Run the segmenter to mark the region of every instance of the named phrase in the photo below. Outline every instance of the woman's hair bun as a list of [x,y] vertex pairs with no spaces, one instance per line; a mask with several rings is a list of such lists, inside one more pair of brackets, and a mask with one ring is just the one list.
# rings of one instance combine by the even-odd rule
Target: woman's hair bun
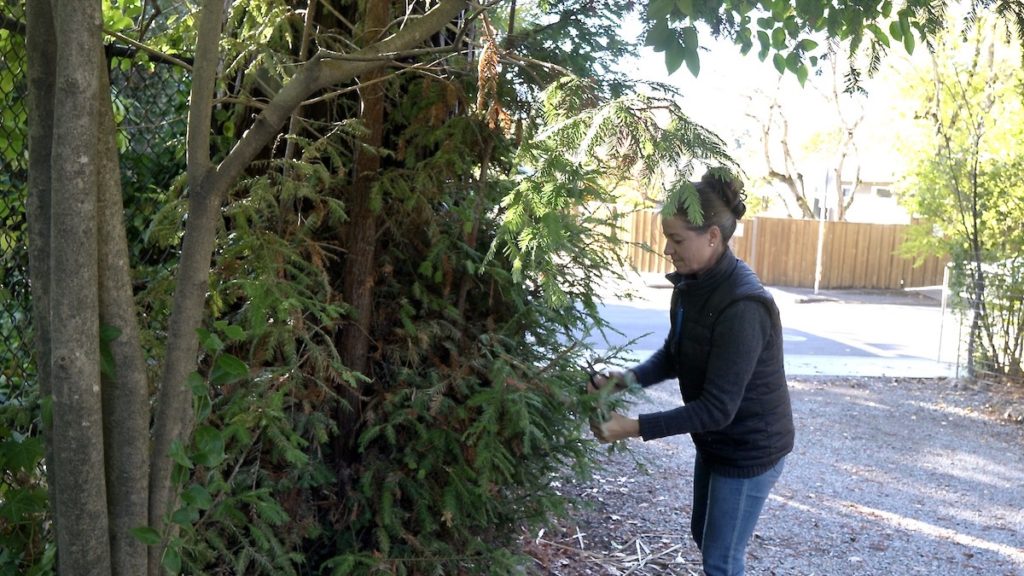
[[742,218],[746,211],[746,206],[744,202],[746,196],[743,192],[744,185],[742,181],[728,169],[723,167],[716,167],[708,170],[701,178],[701,182],[709,187],[719,196],[730,211],[737,219]]

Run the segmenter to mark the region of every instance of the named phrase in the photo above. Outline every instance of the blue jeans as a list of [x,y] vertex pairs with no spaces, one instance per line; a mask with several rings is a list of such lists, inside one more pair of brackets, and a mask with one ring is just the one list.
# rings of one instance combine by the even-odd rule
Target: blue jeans
[[705,576],[740,576],[744,574],[746,549],[761,511],[770,491],[780,476],[784,466],[784,458],[768,471],[758,476],[747,478],[732,478],[715,474],[704,465],[699,455],[695,458],[694,475],[694,493],[691,523],[691,534],[702,554]]

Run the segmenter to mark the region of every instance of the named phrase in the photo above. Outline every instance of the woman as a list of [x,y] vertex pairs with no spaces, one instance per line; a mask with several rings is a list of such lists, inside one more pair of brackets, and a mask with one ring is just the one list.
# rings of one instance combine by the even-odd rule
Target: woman
[[637,436],[647,440],[678,434],[690,434],[696,448],[691,534],[701,552],[706,576],[743,575],[746,548],[766,498],[782,471],[785,457],[793,448],[794,429],[783,359],[783,340],[778,308],[753,271],[734,256],[727,244],[745,210],[741,183],[723,170],[711,170],[696,184],[704,220],[700,226],[691,223],[682,205],[662,222],[666,253],[677,269],[667,277],[675,284],[670,307],[671,328],[663,347],[642,363],[624,373],[616,372],[593,380],[598,387],[635,382],[644,387],[677,377],[684,405],[667,411],[639,415],[637,420],[611,412],[609,420],[591,427],[600,441],[611,442]]

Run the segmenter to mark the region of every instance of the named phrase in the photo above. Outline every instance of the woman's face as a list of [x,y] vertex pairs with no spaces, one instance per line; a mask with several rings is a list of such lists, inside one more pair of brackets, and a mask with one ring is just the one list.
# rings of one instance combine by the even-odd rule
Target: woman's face
[[677,216],[662,218],[662,227],[666,242],[664,252],[672,261],[678,273],[685,274],[694,274],[702,272],[710,268],[718,258],[722,251],[720,240],[721,234],[717,226],[713,226],[703,233],[695,231],[689,228],[687,222]]

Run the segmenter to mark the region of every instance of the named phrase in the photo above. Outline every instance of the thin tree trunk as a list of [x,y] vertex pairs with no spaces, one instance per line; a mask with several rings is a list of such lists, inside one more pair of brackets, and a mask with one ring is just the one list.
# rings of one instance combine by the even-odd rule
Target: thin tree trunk
[[107,493],[113,576],[136,576],[146,573],[146,546],[131,534],[131,530],[148,524],[149,427],[150,421],[148,382],[135,309],[127,239],[123,218],[124,213],[116,137],[116,126],[111,103],[107,62],[103,60],[98,70],[100,89],[98,96],[98,171],[99,299],[101,324],[118,329],[120,335],[109,344],[115,373],[105,375],[102,389],[104,443],[107,477]]
[[[218,48],[224,4],[221,0],[207,0],[201,7],[188,122],[187,149],[187,179],[189,198],[189,209],[169,321],[167,344],[154,424],[149,486],[149,526],[163,534],[166,517],[177,503],[177,492],[171,481],[173,465],[169,452],[176,441],[187,442],[193,425],[191,394],[186,385],[188,374],[196,369],[198,350],[197,330],[202,324],[221,201],[220,191],[211,189],[206,183],[212,171],[209,146],[212,109],[211,101],[214,91],[219,54]],[[164,542],[149,549],[148,574],[159,574],[167,533]]]
[[[374,285],[376,270],[375,254],[377,229],[377,216],[371,204],[372,187],[377,180],[381,157],[376,150],[382,145],[385,101],[384,83],[379,81],[388,73],[382,69],[362,75],[359,80],[364,86],[360,89],[361,109],[360,118],[367,132],[355,154],[354,171],[354,182],[348,194],[349,222],[344,232],[343,242],[347,252],[343,282],[343,296],[352,308],[354,317],[343,330],[339,348],[341,359],[348,369],[361,373],[367,373]],[[380,0],[366,5],[363,21],[364,30],[357,42],[362,46],[370,45],[379,39],[389,21],[390,0]],[[355,442],[350,432],[356,419],[352,413],[359,413],[360,391],[343,383],[340,392],[344,405],[338,421],[342,432],[338,438],[343,442]],[[342,448],[343,453],[349,450],[347,446]]]
[[[51,161],[54,125],[54,103],[56,68],[56,37],[52,10],[49,0],[40,0],[26,3],[26,45],[29,56],[27,72],[28,86],[28,144],[29,156],[27,213],[29,262],[33,309],[32,325],[35,336],[35,362],[40,396],[46,403],[52,396],[50,314],[50,273]],[[45,446],[45,461],[51,513],[55,530],[60,531],[59,514],[54,504],[59,498],[54,470],[54,445],[52,433],[52,419],[43,418],[43,431]]]
[[[309,48],[316,23],[317,0],[309,0],[306,9],[303,31],[300,44],[298,56],[298,61],[306,61],[308,58]],[[290,118],[287,134],[290,137],[298,134],[302,108],[301,105],[295,108]],[[291,161],[294,157],[296,152],[296,142],[294,138],[287,138],[285,145],[285,151],[284,158],[286,162],[284,170],[288,170],[287,162]],[[291,205],[287,207],[291,212]]]
[[59,497],[55,503],[60,520],[57,537],[61,573],[69,575],[107,575],[111,570],[104,463],[101,393],[97,248],[97,164],[96,160],[97,104],[100,89],[97,74],[103,60],[100,3],[90,0],[67,0],[54,4],[57,44],[54,138],[52,156],[50,318],[52,353],[54,477]]
[[[495,145],[494,140],[489,137],[484,145],[484,152],[481,158],[480,167],[475,188],[476,196],[474,203],[472,227],[464,239],[468,247],[475,251],[477,247],[480,227],[483,216],[483,200],[488,182],[490,161]],[[472,274],[463,273],[458,293],[456,306],[461,319],[464,315],[467,297],[472,284],[475,280]],[[510,30],[512,23],[510,21]]]

